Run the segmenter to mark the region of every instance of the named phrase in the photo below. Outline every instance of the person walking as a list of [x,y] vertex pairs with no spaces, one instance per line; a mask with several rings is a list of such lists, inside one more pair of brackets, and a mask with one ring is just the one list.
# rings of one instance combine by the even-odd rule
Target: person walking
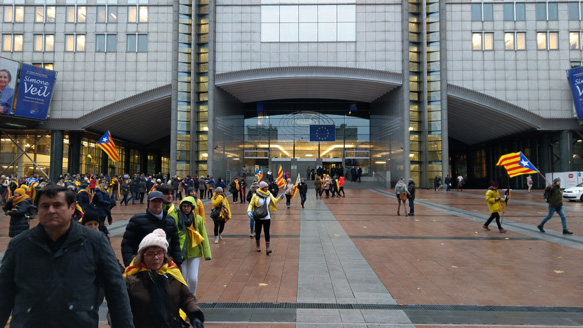
[[199,199],[204,199],[206,194],[207,184],[207,183],[202,174],[199,180],[199,185],[198,189],[199,193]]
[[95,208],[99,214],[100,220],[101,225],[105,228],[105,220],[108,220],[109,225],[113,224],[112,223],[111,209],[116,206],[115,201],[111,201],[109,194],[107,190],[108,186],[107,183],[99,183],[95,189],[95,193],[93,197],[92,202]]
[[302,209],[303,207],[304,209],[304,202],[305,204],[307,194],[308,186],[305,181],[306,180],[302,178],[299,186],[298,187],[299,190],[298,191],[300,196]]
[[316,176],[315,180],[314,181],[316,195],[316,199],[321,199],[322,191],[322,181],[320,177],[321,176]]
[[130,265],[123,274],[126,280],[126,286],[129,297],[135,327],[144,328],[154,328],[191,327],[180,317],[180,309],[185,313],[191,325],[195,328],[203,328],[204,315],[197,303],[178,267],[167,254],[168,244],[164,230],[158,229],[144,237],[140,243],[138,252]]
[[140,204],[143,204],[144,198],[146,194],[147,188],[146,179],[144,178],[140,178],[138,184],[137,189],[137,193],[136,200],[138,199],[140,200]]
[[71,219],[76,207],[74,192],[64,187],[50,184],[38,191],[37,198],[39,224],[11,240],[5,253],[0,271],[0,327],[4,327],[12,313],[11,327],[77,328],[82,327],[97,327],[99,323],[99,288],[103,285],[113,327],[134,327],[127,290],[115,255],[104,233],[85,228]]
[[462,175],[459,175],[457,178],[457,190],[461,192],[463,188],[464,183],[464,179]]
[[288,209],[290,208],[291,204],[291,198],[293,194],[294,188],[295,185],[293,184],[291,179],[288,178],[286,181],[285,192],[284,192],[286,199],[286,205]]
[[574,234],[568,230],[566,222],[566,218],[563,212],[562,193],[560,187],[561,182],[560,178],[553,179],[553,185],[549,184],[545,189],[545,193],[547,193],[548,207],[548,214],[537,227],[541,233],[545,233],[544,226],[552,217],[555,211],[557,212],[561,219],[562,226],[564,235],[569,235]]
[[408,186],[408,192],[409,192],[408,196],[409,208],[410,210],[408,216],[414,216],[414,204],[416,189],[415,187],[415,183],[413,179],[409,179]]
[[238,200],[238,196],[240,192],[240,186],[238,178],[234,178],[230,185],[230,189],[229,191],[231,192],[233,199],[233,203],[237,203]]
[[500,217],[499,213],[502,209],[501,200],[498,190],[498,183],[494,181],[488,189],[486,193],[486,203],[487,201],[489,211],[491,215],[483,226],[483,229],[490,231],[489,227],[488,227],[491,222],[495,219],[500,233],[506,233],[507,231],[503,229],[500,221]]
[[9,231],[8,236],[12,238],[20,234],[25,231],[29,230],[29,221],[26,215],[32,205],[30,198],[22,187],[15,189],[13,196],[9,197],[7,202],[3,209],[10,217],[9,226]]
[[407,216],[406,205],[407,198],[409,194],[404,178],[400,178],[397,183],[395,187],[395,191],[398,202],[398,206],[397,215],[400,216],[400,213],[401,203],[403,204],[403,208],[405,212],[405,216]]
[[211,252],[206,231],[204,219],[196,213],[197,201],[193,196],[188,196],[183,198],[180,203],[179,208],[169,213],[176,221],[182,254],[182,264],[180,268],[191,293],[196,296],[196,290],[198,282],[198,276],[200,261],[203,258],[208,261],[212,259]]
[[136,214],[129,220],[121,242],[121,250],[123,261],[125,266],[129,265],[132,259],[137,253],[139,248],[139,244],[144,237],[159,227],[164,230],[169,238],[170,254],[178,266],[182,263],[181,256],[181,252],[179,238],[176,223],[172,217],[168,216],[166,211],[163,210],[163,205],[164,194],[158,190],[154,190],[147,195],[148,207],[145,213]]
[[265,235],[266,255],[270,255],[272,251],[270,247],[270,235],[271,213],[277,211],[276,204],[280,202],[284,197],[284,193],[279,197],[275,197],[268,191],[269,185],[263,181],[259,183],[259,187],[249,203],[248,212],[252,212],[256,214],[255,210],[263,206],[266,210],[265,212],[266,216],[262,217],[254,216],[255,221],[255,236],[257,249],[257,252],[261,252],[260,243],[262,228]]
[[[255,237],[255,222],[253,212],[247,212],[250,220],[250,232],[249,237],[251,238]],[[259,185],[257,182],[253,182],[251,188],[248,192],[246,196],[246,199],[249,204],[253,196],[256,192],[259,187]]]
[[451,188],[451,178],[448,174],[444,180],[446,187],[446,191],[449,192]]
[[246,189],[248,185],[246,181],[246,178],[242,178],[240,184],[240,203],[245,203],[246,191]]
[[211,199],[213,194],[213,190],[215,186],[214,176],[210,176],[209,180],[208,181],[208,198]]
[[[215,193],[215,194],[211,200],[211,206],[212,210],[211,213],[211,217],[214,223],[214,233],[215,239],[214,243],[217,244],[223,239],[222,234],[224,230],[226,222],[231,219],[231,213],[229,204],[228,200],[224,194],[222,187],[217,187]],[[216,217],[212,217],[212,211],[218,208],[220,209],[220,214]],[[226,208],[223,211],[222,207]]]
[[330,195],[331,183],[332,183],[330,177],[327,175],[326,174],[323,184],[323,189],[326,195],[326,199],[328,199]]
[[528,175],[526,179],[527,181],[528,191],[526,192],[530,193],[533,185],[533,181],[531,175]]
[[121,191],[122,199],[120,203],[120,206],[125,204],[125,206],[128,206],[130,191],[130,187],[129,182],[127,179],[122,181],[124,182],[121,185]]
[[338,196],[340,197],[340,193],[342,193],[342,197],[345,198],[345,194],[344,189],[345,178],[344,176],[340,176],[338,179],[338,184],[339,188],[337,192],[338,192]]

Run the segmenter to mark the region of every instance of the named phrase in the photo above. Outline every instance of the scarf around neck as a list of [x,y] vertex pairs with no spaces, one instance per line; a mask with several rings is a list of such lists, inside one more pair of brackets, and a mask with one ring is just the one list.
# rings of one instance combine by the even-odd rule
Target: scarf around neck
[[257,189],[256,194],[260,197],[265,198],[269,197],[270,193],[269,191],[265,192],[262,190],[261,189]]
[[18,204],[26,199],[31,198],[26,194],[24,195],[22,195],[18,197],[15,197],[12,201],[13,205],[17,205]]

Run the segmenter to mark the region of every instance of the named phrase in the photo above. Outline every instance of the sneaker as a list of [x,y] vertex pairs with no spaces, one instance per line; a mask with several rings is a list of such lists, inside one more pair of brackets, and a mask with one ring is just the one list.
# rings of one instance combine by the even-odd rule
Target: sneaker
[[489,227],[485,225],[483,225],[483,229],[487,231],[490,231]]
[[544,230],[542,225],[538,225],[537,228],[538,228],[540,232],[545,233],[545,230]]
[[507,231],[505,229],[501,228],[499,230],[500,233],[506,233]]
[[567,230],[563,230],[563,234],[566,235],[572,235],[573,233],[571,231]]

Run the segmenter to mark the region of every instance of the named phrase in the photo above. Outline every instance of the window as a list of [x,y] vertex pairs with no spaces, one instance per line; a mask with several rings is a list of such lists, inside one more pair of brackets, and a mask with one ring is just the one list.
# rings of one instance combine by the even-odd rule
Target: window
[[35,22],[40,23],[54,23],[55,21],[56,9],[54,6],[39,6],[35,7]]
[[66,22],[71,23],[85,23],[87,14],[86,11],[86,7],[84,6],[68,6],[67,9],[66,18]]
[[515,16],[516,21],[525,21],[526,19],[525,3],[518,3],[518,1],[515,5]]
[[36,67],[44,68],[48,70],[54,70],[54,64],[52,63],[33,63],[32,65]]
[[475,3],[477,4],[472,4],[472,20],[475,21],[492,21],[493,19],[493,4],[491,3]]
[[504,34],[505,49],[508,50],[525,50],[526,48],[526,33],[524,32],[508,32]]
[[113,23],[117,22],[117,7],[115,6],[98,6],[97,9],[97,22],[100,23]]
[[98,52],[115,52],[116,50],[116,45],[117,39],[115,34],[97,34],[96,37],[96,47],[95,51]]
[[537,49],[540,50],[557,50],[558,48],[558,32],[537,32]]
[[127,37],[127,52],[147,52],[147,34],[128,34]]
[[546,3],[536,3],[536,20],[558,20],[558,3],[556,2],[550,2]]
[[84,52],[85,50],[85,46],[86,36],[81,34],[68,34],[66,35],[65,36],[65,51],[68,52]]
[[571,20],[579,20],[579,16],[580,12],[579,7],[579,3],[577,2],[569,2],[568,5],[568,19]]
[[261,42],[268,42],[351,42],[356,40],[356,5],[270,5],[261,7]]
[[4,6],[4,17],[3,21],[7,23],[19,23],[23,22],[24,18],[24,7],[22,6]]
[[574,50],[579,50],[580,48],[580,33],[578,32],[570,32],[569,35],[569,49]]
[[7,52],[22,52],[23,48],[23,35],[21,34],[4,34],[2,37],[2,51]]
[[54,35],[50,34],[43,35],[41,34],[37,34],[39,35],[34,35],[34,40],[33,51],[38,52],[50,52],[54,51]]
[[505,21],[513,21],[515,20],[514,11],[514,3],[504,3],[503,10],[503,16]]
[[504,3],[503,11],[503,17],[505,21],[524,21],[525,19],[525,4],[523,3]]
[[493,35],[495,35],[491,32],[477,32],[472,34],[472,49],[475,50],[484,50],[486,51],[493,50]]
[[133,6],[128,8],[128,22],[133,23],[144,22],[148,22],[148,7],[146,6]]

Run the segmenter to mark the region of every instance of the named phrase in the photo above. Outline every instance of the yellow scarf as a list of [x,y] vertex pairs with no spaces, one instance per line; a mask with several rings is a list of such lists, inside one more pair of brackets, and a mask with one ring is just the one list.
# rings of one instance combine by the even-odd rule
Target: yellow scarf
[[197,214],[193,211],[192,213],[195,217],[193,221],[192,225],[186,227],[189,238],[191,242],[191,248],[193,248],[198,245],[203,241],[204,241],[204,237],[197,231],[196,232],[195,226],[196,216]]
[[240,182],[236,181],[235,180],[236,190],[239,190],[240,189],[239,184],[239,183]]
[[13,198],[12,203],[13,205],[17,205],[18,204],[24,200],[30,198],[29,195],[23,194],[25,195],[22,195],[18,197]]
[[[183,277],[179,269],[174,262],[171,263],[165,262],[161,268],[155,271],[160,275],[168,274],[174,278],[178,281],[187,286],[188,286]],[[135,257],[130,264],[126,269],[123,274],[124,277],[130,275],[135,275],[141,272],[150,270],[143,262],[136,266],[134,263]]]

